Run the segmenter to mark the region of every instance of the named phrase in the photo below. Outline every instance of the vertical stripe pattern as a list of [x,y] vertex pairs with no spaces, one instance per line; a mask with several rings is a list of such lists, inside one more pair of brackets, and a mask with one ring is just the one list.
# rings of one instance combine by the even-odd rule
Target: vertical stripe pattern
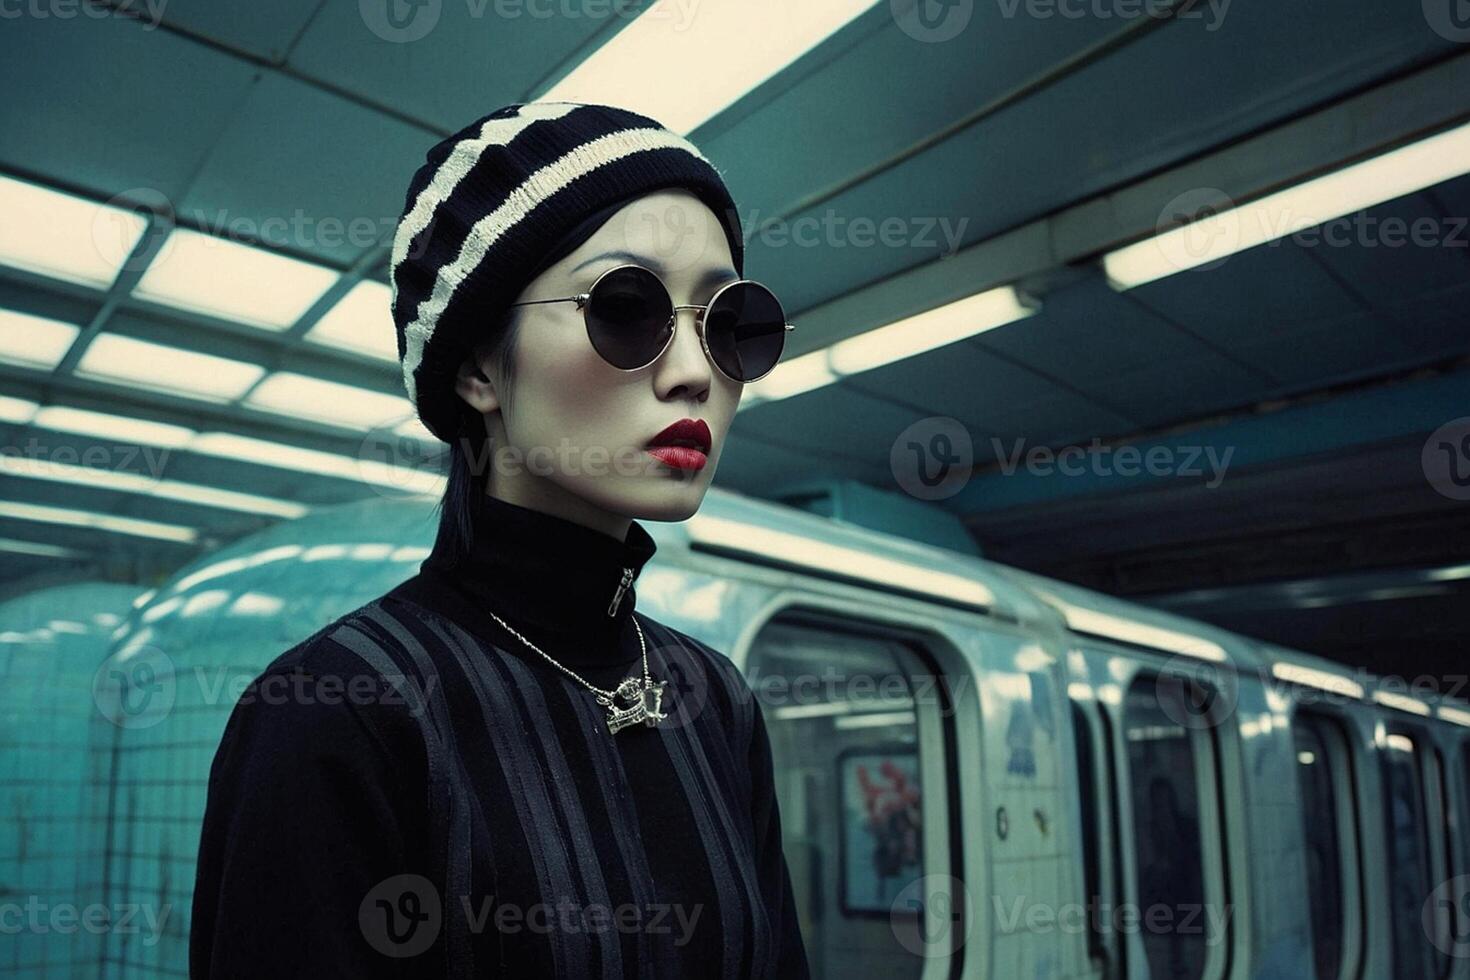
[[[737,671],[718,654],[642,615],[653,673],[670,677],[673,659],[697,658],[696,672],[718,687],[685,725],[608,733],[605,712],[586,690],[553,669],[486,643],[448,618],[401,598],[369,603],[328,637],[399,688],[419,723],[427,753],[433,826],[444,828],[445,844],[431,879],[444,886],[445,945],[452,977],[538,975],[593,978],[703,976],[731,979],[767,975],[771,930],[751,845],[749,777],[744,771],[748,738]],[[497,929],[492,912],[504,905],[524,911],[561,902],[576,910],[648,909],[633,930],[556,927],[512,929]],[[479,908],[493,897],[491,916],[477,932],[465,920],[464,907]],[[654,926],[657,909],[673,901],[684,905]],[[677,894],[671,868],[697,871],[680,877]]]

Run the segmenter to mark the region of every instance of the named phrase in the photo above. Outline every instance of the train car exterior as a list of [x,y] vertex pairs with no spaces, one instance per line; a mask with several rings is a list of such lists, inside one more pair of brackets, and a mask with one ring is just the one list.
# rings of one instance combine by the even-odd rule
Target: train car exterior
[[[656,613],[729,653],[762,697],[777,745],[787,847],[816,975],[1000,978],[1458,978],[1470,977],[1470,712],[1406,679],[1376,678],[1335,663],[982,560],[743,498],[722,501],[660,537],[667,585],[648,590]],[[897,849],[885,807],[918,801],[916,845]]]
[[[961,554],[715,489],[698,515],[680,524],[645,524],[660,547],[636,584],[638,609],[723,651],[742,669],[762,704],[775,751],[785,846],[814,977],[1017,978],[1470,978],[1470,862],[1466,844],[1469,714],[1462,707],[1308,656]],[[407,498],[333,508],[274,528],[184,571],[137,610],[112,656],[175,671],[225,665],[232,678],[246,678],[288,645],[408,576],[432,540],[431,500]],[[159,802],[143,799],[150,768],[204,773],[231,700],[182,698],[167,719],[119,731],[117,799],[136,801],[137,822],[112,836],[154,843],[108,853],[112,899],[136,885],[171,897],[183,918],[203,798],[201,783]],[[176,973],[188,928],[181,922],[145,953],[109,942],[108,976]],[[685,712],[699,709],[704,678],[670,678]]]

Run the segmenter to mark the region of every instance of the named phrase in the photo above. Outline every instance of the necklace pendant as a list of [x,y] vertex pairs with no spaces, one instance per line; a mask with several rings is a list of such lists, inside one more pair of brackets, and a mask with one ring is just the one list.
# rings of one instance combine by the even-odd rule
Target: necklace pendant
[[[607,722],[611,734],[615,734],[623,728],[642,722],[649,727],[655,727],[658,722],[667,716],[660,711],[662,690],[667,682],[661,681],[644,686],[637,677],[630,677],[622,681],[615,692],[613,702],[607,705],[609,710]],[[621,706],[617,703],[619,699],[627,703]]]
[[667,681],[657,681],[646,685],[640,693],[645,712],[645,724],[649,727],[656,727],[657,723],[667,717],[660,709],[663,690]]

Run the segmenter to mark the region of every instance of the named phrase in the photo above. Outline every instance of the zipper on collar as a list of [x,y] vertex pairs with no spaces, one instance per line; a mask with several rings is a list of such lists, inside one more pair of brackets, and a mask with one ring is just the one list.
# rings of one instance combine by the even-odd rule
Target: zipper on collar
[[633,581],[634,571],[632,567],[625,567],[621,580],[613,596],[607,611],[609,617],[615,616],[624,594]]

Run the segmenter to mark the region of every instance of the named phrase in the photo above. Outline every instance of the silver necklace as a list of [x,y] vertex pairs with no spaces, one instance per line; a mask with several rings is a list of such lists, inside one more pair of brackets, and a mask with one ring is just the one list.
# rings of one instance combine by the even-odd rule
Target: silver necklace
[[667,716],[660,711],[662,694],[667,681],[653,682],[649,672],[646,643],[642,629],[635,614],[633,620],[642,650],[643,673],[641,683],[636,673],[628,676],[614,690],[604,690],[596,687],[534,645],[492,611],[486,610],[501,626],[554,666],[592,691],[598,703],[608,709],[607,723],[611,734],[615,734],[623,728],[641,721],[648,727],[654,727]]

